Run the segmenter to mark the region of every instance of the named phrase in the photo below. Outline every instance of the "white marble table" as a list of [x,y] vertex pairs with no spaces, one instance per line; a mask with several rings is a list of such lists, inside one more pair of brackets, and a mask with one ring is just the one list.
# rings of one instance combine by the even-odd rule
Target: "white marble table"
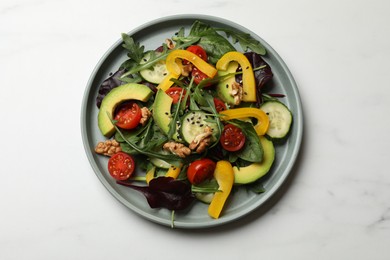
[[[390,92],[389,87],[390,33],[390,3],[384,0],[362,1],[280,1],[203,1],[192,2],[181,0],[153,1],[88,1],[2,0],[0,4],[0,104],[1,126],[0,173],[0,259],[289,259],[390,259],[390,174],[388,169],[390,140]],[[85,155],[80,132],[80,109],[85,86],[94,67],[104,52],[119,38],[120,34],[159,17],[186,13],[209,14],[232,20],[252,30],[268,42],[280,54],[291,70],[299,87],[305,114],[304,139],[300,156],[289,181],[270,205],[233,224],[210,230],[192,231],[174,230],[146,221],[123,206],[110,195],[94,174]]]

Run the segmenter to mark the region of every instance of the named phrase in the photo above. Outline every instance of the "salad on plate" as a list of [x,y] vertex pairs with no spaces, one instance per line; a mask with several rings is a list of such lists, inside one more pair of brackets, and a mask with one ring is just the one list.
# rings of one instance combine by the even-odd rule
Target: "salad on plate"
[[273,77],[272,69],[262,57],[267,53],[261,43],[247,34],[229,29],[212,27],[200,21],[194,21],[188,33],[182,27],[170,38],[161,40],[161,45],[152,50],[145,50],[144,46],[127,34],[122,34],[123,45],[128,57],[113,74],[101,83],[96,101],[98,109],[98,127],[101,133],[101,140],[96,144],[95,151],[99,155],[108,157],[107,170],[118,186],[122,185],[141,192],[151,208],[165,208],[172,211],[172,220],[176,211],[187,209],[195,203],[208,203],[207,215],[214,219],[222,217],[225,208],[229,207],[229,197],[234,195],[234,189],[247,189],[255,193],[261,193],[265,191],[262,185],[262,179],[270,170],[275,160],[275,145],[282,145],[289,135],[291,129],[293,116],[289,108],[282,102],[284,93],[271,93],[272,89],[267,84]]

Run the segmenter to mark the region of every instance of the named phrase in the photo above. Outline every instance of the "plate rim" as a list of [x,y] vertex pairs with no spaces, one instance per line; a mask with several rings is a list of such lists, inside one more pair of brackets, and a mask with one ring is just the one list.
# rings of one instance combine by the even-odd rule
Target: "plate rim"
[[[297,129],[296,140],[292,154],[289,156],[290,162],[284,170],[283,175],[278,178],[276,182],[267,192],[262,198],[262,203],[247,208],[244,214],[236,216],[222,218],[199,224],[175,221],[175,228],[194,229],[199,229],[223,225],[239,219],[251,213],[262,206],[266,202],[272,198],[281,187],[291,173],[292,169],[296,163],[302,145],[303,131],[303,115],[301,97],[300,98],[298,87],[294,78],[286,64],[276,51],[262,38],[252,31],[236,23],[217,16],[198,14],[180,14],[161,17],[142,24],[129,31],[127,35],[132,35],[139,32],[149,27],[174,20],[204,20],[221,23],[237,29],[241,31],[247,31],[252,35],[261,40],[261,42],[268,51],[272,53],[277,62],[286,73],[287,78],[291,85],[295,96],[296,108],[297,113],[293,118],[299,118],[298,124],[294,120],[294,125]],[[162,218],[152,214],[147,213],[136,207],[118,193],[105,179],[102,175],[96,162],[93,157],[93,152],[88,141],[88,137],[86,121],[87,116],[86,113],[88,101],[93,88],[93,82],[104,62],[113,51],[122,43],[122,39],[118,39],[115,43],[111,45],[98,61],[93,70],[87,82],[82,100],[80,120],[82,138],[84,149],[90,164],[95,174],[103,185],[109,192],[114,197],[125,206],[142,217],[159,224],[167,226],[171,226],[171,220]]]

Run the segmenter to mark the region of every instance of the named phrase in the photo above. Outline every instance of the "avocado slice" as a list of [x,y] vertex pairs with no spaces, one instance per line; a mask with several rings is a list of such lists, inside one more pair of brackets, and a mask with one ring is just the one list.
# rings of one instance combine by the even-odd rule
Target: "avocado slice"
[[260,141],[264,152],[262,161],[258,163],[252,163],[251,165],[244,167],[233,167],[234,175],[234,184],[247,184],[255,181],[267,174],[273,164],[275,156],[275,151],[273,143],[269,140],[263,136],[260,136]]
[[[173,101],[173,100],[164,90],[160,89],[159,89],[156,94],[154,103],[153,108],[153,118],[156,124],[161,130],[164,134],[168,135],[170,127],[170,124],[172,119],[171,108]],[[182,141],[180,136],[176,128],[176,132],[172,135],[173,140],[181,142]],[[178,124],[176,127],[178,128]]]
[[162,131],[163,133],[168,134],[169,130],[169,125],[172,117],[171,112],[171,108],[173,100],[172,98],[161,89],[160,88],[157,92],[154,103],[153,108],[153,118],[157,125]]
[[[234,105],[234,99],[232,95],[230,94],[232,91],[232,85],[234,81],[235,83],[235,77],[234,75],[226,79],[219,82],[216,87],[218,97],[225,102],[230,105]],[[218,76],[224,76],[230,73],[235,73],[239,65],[237,62],[233,61],[234,62],[230,62],[228,66],[226,71],[219,70],[218,72]]]
[[127,100],[137,100],[145,102],[152,96],[153,92],[150,88],[145,85],[134,83],[129,83],[117,87],[113,89],[106,95],[102,101],[98,115],[98,126],[101,132],[104,136],[109,137],[115,132],[115,128],[111,121],[114,115],[115,109],[119,104]]

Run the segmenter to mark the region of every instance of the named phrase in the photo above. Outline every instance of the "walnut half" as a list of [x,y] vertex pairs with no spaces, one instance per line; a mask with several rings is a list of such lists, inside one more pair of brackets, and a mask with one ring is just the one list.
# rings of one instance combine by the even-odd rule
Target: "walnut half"
[[120,145],[117,141],[113,139],[114,140],[107,140],[104,142],[99,142],[95,148],[95,152],[98,154],[106,155],[107,156],[111,156],[121,151],[121,149]]
[[142,107],[141,109],[141,113],[142,115],[140,121],[140,123],[143,127],[145,125],[148,120],[151,116],[152,115],[150,111],[147,107]]
[[189,155],[191,154],[191,150],[183,144],[174,142],[168,142],[163,145],[163,149],[169,151],[174,154],[178,155],[179,157],[184,158]]
[[234,101],[234,105],[238,105],[240,104],[243,97],[243,89],[242,85],[237,82],[233,82],[231,86],[232,86],[232,89],[229,94],[233,97]]
[[204,129],[204,133],[202,133],[196,136],[189,146],[190,150],[194,150],[198,153],[202,153],[206,148],[206,147],[210,145],[212,132],[213,132],[211,128],[212,127],[206,126]]

